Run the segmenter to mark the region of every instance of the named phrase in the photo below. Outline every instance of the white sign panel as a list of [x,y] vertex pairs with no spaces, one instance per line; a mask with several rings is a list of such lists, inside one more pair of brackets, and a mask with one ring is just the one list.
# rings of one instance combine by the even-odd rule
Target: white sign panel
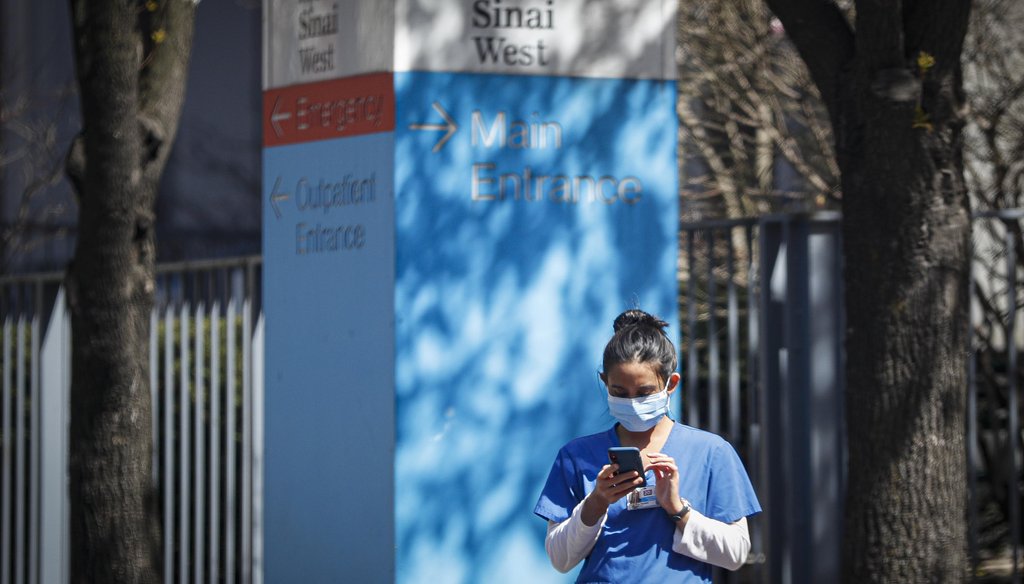
[[340,78],[366,73],[391,71],[393,63],[394,2],[375,0],[280,0],[273,2],[264,0],[263,89],[270,89],[302,83]]
[[676,79],[675,50],[676,0],[447,0],[396,0],[395,71],[477,72],[510,74],[653,79]]

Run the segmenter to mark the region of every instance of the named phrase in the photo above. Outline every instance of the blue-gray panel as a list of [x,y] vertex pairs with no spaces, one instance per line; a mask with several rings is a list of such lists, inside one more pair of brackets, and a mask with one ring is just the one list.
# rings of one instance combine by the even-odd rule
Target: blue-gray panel
[[387,133],[270,148],[264,151],[264,212],[265,412],[265,569],[267,582],[335,583],[392,581],[393,549],[394,355],[393,312],[394,225],[392,176],[393,134]]
[[[551,568],[543,548],[545,522],[531,512],[559,447],[574,437],[610,427],[605,390],[596,377],[614,316],[635,304],[674,323],[670,333],[677,340],[677,198],[675,84],[668,82],[483,75],[414,73],[396,75],[396,333],[397,449],[395,463],[397,572],[398,582],[546,582],[566,579]],[[589,180],[590,176],[603,190],[595,199]]]

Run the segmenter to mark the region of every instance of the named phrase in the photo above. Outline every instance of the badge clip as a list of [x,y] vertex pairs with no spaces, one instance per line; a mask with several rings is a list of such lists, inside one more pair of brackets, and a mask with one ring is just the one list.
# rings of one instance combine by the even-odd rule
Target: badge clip
[[627,510],[634,510],[660,507],[655,496],[655,486],[643,486],[635,489],[627,494]]

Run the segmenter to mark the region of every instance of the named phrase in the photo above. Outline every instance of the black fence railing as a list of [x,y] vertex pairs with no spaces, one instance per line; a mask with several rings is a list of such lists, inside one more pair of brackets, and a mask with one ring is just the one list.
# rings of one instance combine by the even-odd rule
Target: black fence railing
[[[839,529],[845,485],[842,343],[843,329],[841,247],[838,213],[807,216],[782,216],[683,223],[680,233],[680,296],[686,388],[683,420],[724,436],[739,450],[766,512],[751,522],[752,550],[747,568],[721,577],[730,582],[774,582],[837,581],[840,568]],[[971,277],[970,341],[966,441],[968,500],[965,512],[973,574],[1019,583],[1021,571],[1021,486],[1024,451],[1020,420],[1022,378],[1018,360],[1023,330],[1020,323],[1023,209],[977,213],[974,218],[974,256]]]

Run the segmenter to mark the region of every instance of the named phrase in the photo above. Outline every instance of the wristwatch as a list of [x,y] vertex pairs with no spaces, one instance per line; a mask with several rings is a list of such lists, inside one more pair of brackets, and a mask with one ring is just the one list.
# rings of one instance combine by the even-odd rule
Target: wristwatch
[[670,518],[673,523],[677,523],[690,512],[691,506],[689,502],[685,499],[680,499],[683,506],[679,513],[671,515],[670,514]]

